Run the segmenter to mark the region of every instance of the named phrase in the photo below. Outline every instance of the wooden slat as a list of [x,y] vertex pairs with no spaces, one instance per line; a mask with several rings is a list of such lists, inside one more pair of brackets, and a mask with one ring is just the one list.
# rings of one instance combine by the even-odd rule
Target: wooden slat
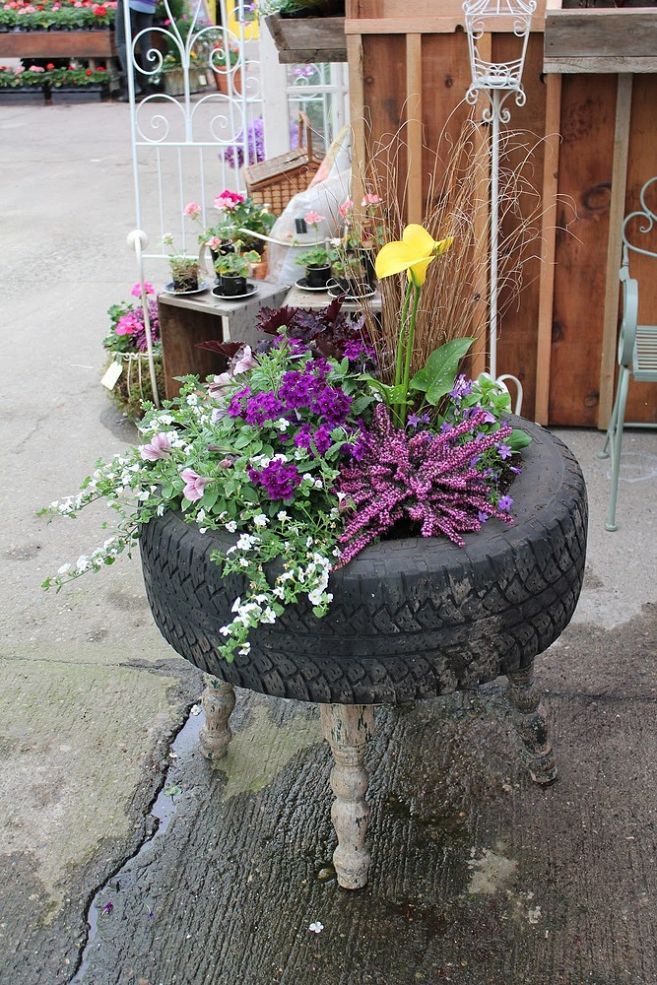
[[604,9],[596,10],[584,10],[548,11],[546,17],[544,70],[548,72],[567,73],[608,73],[657,72],[657,11],[641,9],[611,10]]
[[412,223],[421,223],[423,214],[422,187],[422,36],[418,34],[408,34],[406,41],[406,106],[408,159],[407,163],[408,179],[407,202],[407,222]]
[[608,235],[608,216],[614,136],[616,80],[613,76],[565,76],[562,80],[561,132],[563,139],[560,151],[558,225],[568,230],[557,235],[550,387],[549,424],[596,427],[599,392],[599,376],[605,284],[605,246]]
[[[645,75],[635,77],[633,81],[632,100],[632,118],[628,159],[627,194],[625,205],[625,214],[640,208],[639,192],[646,180],[657,173],[654,136],[657,132],[657,76]],[[657,260],[633,252],[630,257],[631,274],[639,282],[639,324],[657,324]],[[657,423],[657,383],[637,382],[632,380],[629,387],[626,420],[634,422]],[[649,249],[657,249],[657,228],[645,237]],[[657,211],[657,201],[654,193],[649,195],[648,204]]]
[[271,15],[266,18],[267,26],[275,42],[278,52],[279,61],[284,64],[292,64],[300,62],[338,62],[347,60],[345,36],[345,19],[341,17],[282,18],[278,15]]
[[537,343],[535,420],[542,425],[548,424],[553,310],[557,224],[557,201],[560,139],[561,76],[548,76],[546,82],[546,136],[542,198],[543,206],[541,259],[542,266],[539,295],[538,334]]
[[[464,17],[462,0],[407,0],[401,5],[398,0],[348,0],[345,33],[378,34],[388,34],[421,33],[425,34],[452,33],[459,28],[464,28]],[[532,30],[543,31],[546,0],[538,0],[537,10],[532,20]],[[497,31],[513,33],[514,22],[512,17],[498,19]]]
[[364,87],[363,78],[363,52],[362,37],[358,35],[352,35],[347,38],[347,53],[348,59],[351,125],[353,146],[352,147],[352,170],[351,193],[354,201],[360,202],[363,194],[363,176],[365,172],[366,153]]
[[618,75],[615,128],[609,219],[609,232],[607,244],[606,275],[602,347],[600,371],[600,401],[598,407],[598,428],[607,429],[613,401],[618,325],[619,283],[618,273],[621,260],[622,238],[622,224],[625,212],[628,155],[631,121],[632,75]]

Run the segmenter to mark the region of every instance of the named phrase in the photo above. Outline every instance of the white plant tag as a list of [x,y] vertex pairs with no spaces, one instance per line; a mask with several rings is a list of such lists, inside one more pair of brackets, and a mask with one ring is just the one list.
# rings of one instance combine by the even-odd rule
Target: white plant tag
[[198,79],[199,85],[203,86],[204,87],[208,85],[207,80],[205,75],[201,74],[199,74]]
[[106,371],[101,380],[101,384],[109,390],[113,390],[123,371],[123,362],[113,361]]

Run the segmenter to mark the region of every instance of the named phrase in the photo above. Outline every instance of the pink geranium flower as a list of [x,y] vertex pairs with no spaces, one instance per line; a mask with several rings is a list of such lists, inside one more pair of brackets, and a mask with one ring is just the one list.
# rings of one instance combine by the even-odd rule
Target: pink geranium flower
[[362,207],[373,206],[377,206],[382,204],[383,200],[380,196],[376,194],[369,193],[364,195],[361,204]]
[[171,451],[171,439],[169,435],[164,433],[156,433],[149,443],[139,447],[140,456],[144,460],[153,462],[158,460],[167,458]]
[[306,213],[304,217],[305,221],[308,225],[314,226],[318,226],[321,222],[325,220],[325,217],[320,214],[317,211],[311,210]]
[[207,246],[212,250],[217,251],[221,244],[221,240],[218,236],[214,236],[207,240]]
[[231,211],[244,202],[244,196],[226,189],[214,198],[214,207],[220,210],[224,210]]
[[201,208],[199,204],[193,201],[188,203],[185,207],[183,211],[185,215],[195,220],[198,219],[201,213]]
[[180,473],[185,483],[183,491],[183,495],[188,501],[193,502],[200,500],[203,496],[205,487],[210,480],[208,477],[200,477],[194,470],[187,468]]
[[[141,297],[141,286],[140,282],[136,282],[133,286],[130,292],[132,296],[137,297]],[[144,290],[147,295],[154,294],[155,290],[154,286],[149,282],[144,282]]]
[[353,200],[347,197],[339,207],[339,211],[340,215],[344,218],[351,212],[354,206]]

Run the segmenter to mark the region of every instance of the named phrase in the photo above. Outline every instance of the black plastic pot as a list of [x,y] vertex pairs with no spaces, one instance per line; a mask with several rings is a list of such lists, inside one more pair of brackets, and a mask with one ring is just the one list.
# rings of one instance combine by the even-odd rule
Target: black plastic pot
[[241,276],[221,274],[219,278],[221,290],[224,295],[229,297],[242,295],[247,292],[247,281],[246,277]]
[[178,653],[200,668],[236,685],[269,694],[308,701],[349,704],[392,703],[458,690],[524,669],[561,634],[574,612],[584,576],[587,527],[587,501],[583,476],[570,450],[549,432],[526,421],[517,421],[534,439],[523,453],[523,470],[509,490],[515,501],[515,523],[509,527],[491,519],[478,533],[466,535],[463,549],[442,538],[411,538],[385,541],[368,547],[345,568],[331,574],[329,589],[335,597],[325,618],[317,620],[308,601],[286,609],[280,620],[251,634],[251,652],[228,664],[217,654],[221,627],[231,621],[234,598],[245,595],[244,581],[238,574],[223,578],[210,556],[218,548],[223,552],[235,542],[235,535],[210,530],[202,535],[173,511],[153,520],[142,530],[141,551],[148,599],[159,630]]
[[307,286],[321,288],[326,286],[331,276],[331,269],[329,264],[321,266],[305,266]]

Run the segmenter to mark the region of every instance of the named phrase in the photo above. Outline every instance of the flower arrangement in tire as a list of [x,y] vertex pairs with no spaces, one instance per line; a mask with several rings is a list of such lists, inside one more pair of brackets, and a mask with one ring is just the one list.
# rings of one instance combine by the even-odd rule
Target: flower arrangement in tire
[[218,256],[214,264],[215,271],[217,276],[220,293],[227,298],[243,296],[247,293],[247,279],[253,265],[260,262],[260,255],[255,251],[248,251],[244,253],[232,252]]
[[485,375],[469,381],[459,368],[473,340],[456,337],[436,347],[419,365],[415,358],[421,293],[428,274],[450,254],[452,236],[437,238],[414,224],[377,253],[378,278],[400,278],[403,295],[397,323],[385,336],[368,335],[361,320],[348,327],[333,309],[320,332],[292,310],[262,314],[272,335],[257,350],[236,349],[228,371],[205,385],[190,376],[177,399],[147,413],[140,425],[141,444],[96,467],[75,497],[52,503],[45,513],[74,516],[99,497],[108,500],[118,519],[115,537],[45,580],[44,587],[55,588],[113,561],[139,540],[148,597],[158,627],[175,650],[211,675],[203,700],[206,714],[201,747],[210,760],[226,754],[234,684],[273,695],[321,703],[323,730],[336,759],[331,781],[336,798],[332,813],[339,841],[333,857],[340,886],[354,890],[366,884],[368,871],[365,739],[372,727],[371,705],[433,696],[505,675],[533,778],[550,783],[556,771],[532,674],[533,658],[555,640],[572,616],[583,578],[586,531],[586,495],[580,470],[565,446],[539,427],[511,418],[508,392]]
[[[144,404],[154,401],[149,371],[144,313],[141,303],[124,301],[110,307],[107,312],[110,320],[110,328],[102,344],[108,357],[103,382],[114,401],[123,414],[135,421],[142,417]],[[160,339],[158,309],[153,285],[147,282],[145,287],[148,298],[148,311],[157,386],[163,393],[164,381],[163,366]],[[140,298],[140,283],[135,283],[130,294],[135,298]]]

